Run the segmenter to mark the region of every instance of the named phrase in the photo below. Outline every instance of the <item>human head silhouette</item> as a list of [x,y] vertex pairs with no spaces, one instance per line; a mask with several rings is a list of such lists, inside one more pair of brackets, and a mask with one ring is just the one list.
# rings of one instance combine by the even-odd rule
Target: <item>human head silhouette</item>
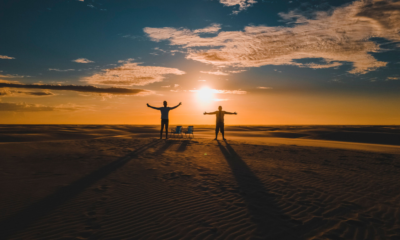
[[164,107],[167,107],[167,101],[164,101],[163,103]]
[[222,110],[222,106],[220,106],[218,108],[220,112]]

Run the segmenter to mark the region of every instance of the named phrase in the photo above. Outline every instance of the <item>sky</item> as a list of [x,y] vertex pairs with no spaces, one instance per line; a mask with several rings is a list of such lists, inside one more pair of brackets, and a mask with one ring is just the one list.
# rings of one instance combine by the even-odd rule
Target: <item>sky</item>
[[147,107],[146,103],[159,108],[164,100],[172,107],[182,102],[181,106],[170,112],[170,124],[214,124],[216,118],[202,113],[216,111],[219,105],[226,111],[239,113],[225,117],[228,125],[343,124],[391,125],[400,124],[400,0],[359,0],[355,1],[335,0],[273,0],[138,0],[122,1],[100,0],[5,0],[0,3],[0,124],[160,124],[160,112]]

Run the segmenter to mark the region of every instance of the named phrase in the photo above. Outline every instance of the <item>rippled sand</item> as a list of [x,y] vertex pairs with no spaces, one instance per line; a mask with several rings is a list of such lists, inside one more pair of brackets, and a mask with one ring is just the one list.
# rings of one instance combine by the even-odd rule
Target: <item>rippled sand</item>
[[213,141],[213,130],[211,126],[195,126],[195,139],[175,138],[167,140],[158,140],[158,126],[85,126],[79,125],[27,126],[1,126],[0,128],[0,192],[0,230],[2,237],[10,239],[400,239],[400,128],[395,126],[251,126],[227,127],[227,141]]

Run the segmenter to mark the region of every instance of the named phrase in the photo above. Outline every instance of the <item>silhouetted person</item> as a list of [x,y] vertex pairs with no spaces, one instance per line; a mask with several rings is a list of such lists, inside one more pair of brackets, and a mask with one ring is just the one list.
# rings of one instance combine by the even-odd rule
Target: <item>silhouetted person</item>
[[164,101],[163,103],[164,107],[157,108],[149,105],[148,103],[147,106],[154,109],[162,111],[161,112],[161,126],[160,135],[160,139],[162,139],[162,135],[164,127],[165,124],[166,132],[166,139],[168,139],[168,129],[169,121],[168,114],[169,116],[169,111],[176,108],[182,104],[180,103],[174,107],[167,107],[167,101]]
[[218,132],[221,131],[223,138],[223,140],[225,140],[224,135],[224,115],[227,114],[234,115],[232,114],[237,115],[237,113],[236,112],[232,113],[230,112],[222,111],[222,107],[220,106],[218,107],[219,111],[211,112],[210,113],[204,112],[204,115],[211,115],[216,114],[216,128],[215,132],[216,136],[214,140],[217,140]]

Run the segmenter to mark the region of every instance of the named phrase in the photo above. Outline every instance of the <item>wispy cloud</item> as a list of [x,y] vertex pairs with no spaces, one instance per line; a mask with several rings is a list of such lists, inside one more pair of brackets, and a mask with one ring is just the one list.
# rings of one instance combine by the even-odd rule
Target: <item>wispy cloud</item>
[[244,72],[247,70],[234,70],[232,71],[227,71],[230,73],[235,73],[233,74]]
[[400,77],[388,77],[387,80],[390,81],[396,80],[400,80]]
[[197,33],[216,33],[221,29],[221,25],[215,23],[207,27],[200,29],[195,30],[192,32]]
[[64,72],[75,71],[75,69],[60,69],[50,68],[47,70],[51,71]]
[[21,103],[6,103],[0,102],[0,111],[22,112],[29,112],[48,111],[54,111],[54,108],[52,107],[42,105],[32,104],[27,104],[23,102]]
[[0,78],[8,78],[6,79],[11,78],[22,78],[29,77],[31,76],[26,76],[15,74],[5,74],[7,75],[0,74]]
[[129,58],[125,60],[118,60],[118,63],[129,63],[134,61],[136,59],[132,58]]
[[266,87],[260,86],[256,88],[261,89],[267,90],[268,89],[273,89],[270,87]]
[[11,102],[0,102],[0,111],[19,112],[33,112],[54,111],[74,111],[87,109],[87,107],[86,106],[82,106],[71,104],[67,104],[56,106],[49,106],[38,104],[28,104],[24,102],[17,103]]
[[220,3],[226,6],[231,7],[238,5],[240,9],[233,11],[233,14],[236,14],[243,10],[244,10],[256,3],[258,2],[254,0],[220,0]]
[[247,94],[247,92],[242,90],[215,90],[215,88],[213,92],[219,94]]
[[134,63],[129,61],[118,67],[109,69],[104,69],[99,73],[95,74],[92,76],[84,78],[83,80],[91,84],[108,85],[118,85],[129,86],[136,85],[141,86],[156,82],[161,82],[165,78],[164,75],[171,74],[177,75],[181,75],[185,74],[185,72],[175,68],[171,68],[155,66],[140,66],[139,63]]
[[[222,90],[214,89],[210,89],[210,92],[216,94],[247,94],[247,91],[239,90]],[[189,92],[193,92],[195,93],[203,91],[201,90],[196,89],[194,90],[189,90]]]
[[224,72],[218,71],[213,72],[211,71],[199,71],[202,73],[214,75],[229,75],[229,74]]
[[99,88],[94,86],[72,85],[60,85],[38,84],[26,84],[12,83],[0,82],[0,87],[14,88],[35,89],[57,90],[60,91],[72,91],[88,93],[110,94],[117,95],[137,95],[150,94],[152,91],[141,89],[116,88],[113,87],[111,88]]
[[39,97],[50,96],[54,96],[55,94],[49,91],[37,91],[33,92],[29,91],[18,91],[7,88],[0,88],[0,97],[11,97],[26,96]]
[[81,63],[94,63],[94,61],[92,61],[86,58],[77,58],[79,59],[72,60],[72,62]]
[[[144,28],[144,32],[154,41],[168,40],[171,45],[176,45],[188,50],[186,58],[217,66],[250,67],[258,67],[266,65],[289,65],[316,69],[321,68],[332,68],[341,66],[345,62],[353,63],[353,68],[349,72],[355,74],[363,74],[381,67],[386,66],[387,62],[379,61],[371,54],[381,51],[379,44],[371,40],[372,37],[384,38],[389,41],[396,42],[400,40],[399,30],[400,26],[400,2],[388,0],[373,0],[369,1],[359,0],[347,5],[326,12],[320,11],[312,14],[295,11],[280,14],[286,21],[290,21],[293,26],[287,27],[248,26],[242,31],[222,31],[213,37],[202,37],[194,31],[181,28]],[[319,59],[318,63],[298,63],[298,59]],[[226,4],[233,4],[234,1]]]
[[0,55],[0,59],[16,59],[14,57],[10,57],[5,55]]

